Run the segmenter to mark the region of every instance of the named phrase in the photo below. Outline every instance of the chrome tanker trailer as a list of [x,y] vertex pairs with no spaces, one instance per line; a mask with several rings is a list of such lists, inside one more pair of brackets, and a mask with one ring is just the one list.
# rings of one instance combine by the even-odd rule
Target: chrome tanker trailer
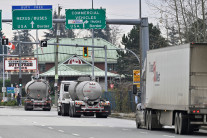
[[97,118],[107,118],[109,114],[110,116],[111,111],[110,106],[110,102],[105,100],[101,98],[102,93],[102,89],[99,83],[91,81],[81,81],[83,82],[75,81],[63,81],[61,82],[60,91],[60,95],[58,101],[58,115],[62,115],[64,116],[68,115],[71,117],[80,117],[81,115],[88,116],[94,116],[95,113]]
[[25,91],[27,95],[27,96],[24,102],[24,106],[25,110],[33,110],[35,108],[41,108],[45,111],[50,111],[51,109],[51,103],[50,92],[50,88],[49,84],[46,80],[42,79],[32,79],[31,81],[27,83],[25,87]]

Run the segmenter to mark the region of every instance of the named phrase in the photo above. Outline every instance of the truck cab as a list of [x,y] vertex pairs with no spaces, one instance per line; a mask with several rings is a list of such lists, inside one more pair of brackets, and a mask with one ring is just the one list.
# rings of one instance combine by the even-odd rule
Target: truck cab
[[58,108],[57,106],[58,114],[59,115],[65,114],[61,111],[63,111],[62,108],[66,108],[68,103],[70,102],[71,98],[69,94],[69,93],[68,89],[71,82],[74,82],[72,81],[62,81],[60,87],[58,102]]

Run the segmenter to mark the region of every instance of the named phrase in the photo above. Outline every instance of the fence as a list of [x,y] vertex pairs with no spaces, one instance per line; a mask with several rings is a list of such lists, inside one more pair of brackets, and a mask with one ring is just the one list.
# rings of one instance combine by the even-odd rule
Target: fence
[[111,105],[111,110],[117,112],[135,112],[136,108],[135,99],[133,93],[132,95],[132,91],[116,91],[112,92],[103,92],[102,97],[107,100],[110,101]]

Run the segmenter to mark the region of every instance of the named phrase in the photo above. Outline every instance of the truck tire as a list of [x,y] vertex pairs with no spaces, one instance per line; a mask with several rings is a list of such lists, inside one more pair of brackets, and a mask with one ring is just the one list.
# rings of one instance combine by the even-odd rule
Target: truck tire
[[29,111],[28,110],[27,106],[24,106],[25,111]]
[[62,104],[61,109],[61,114],[62,116],[66,116],[65,111],[65,104]]
[[180,135],[185,134],[186,134],[187,130],[186,128],[187,124],[187,119],[185,118],[183,113],[179,113],[179,117],[178,115],[179,121],[179,126],[178,124],[179,128],[178,126],[178,132]]
[[[58,114],[60,117],[61,113],[61,106],[56,107],[59,108]],[[58,109],[57,108],[57,110],[58,110]]]
[[73,106],[71,104],[69,109],[70,111],[69,112],[69,116],[72,117],[74,117]]
[[152,117],[152,111],[150,109],[148,116],[149,129],[149,130],[153,130],[153,126]]
[[149,114],[149,111],[147,110],[145,115],[146,117],[145,116],[146,120],[146,129],[149,130],[149,116],[148,118]]
[[73,112],[73,117],[81,117],[81,114],[76,112],[75,106],[73,104],[72,108]]
[[175,130],[175,134],[178,134],[178,113],[176,111],[175,116],[174,122]]

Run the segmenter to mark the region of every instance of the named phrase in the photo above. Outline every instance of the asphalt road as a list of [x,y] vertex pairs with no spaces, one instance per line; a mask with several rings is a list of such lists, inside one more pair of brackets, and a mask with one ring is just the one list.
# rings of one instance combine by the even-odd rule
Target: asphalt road
[[198,131],[192,135],[175,135],[173,128],[168,127],[162,130],[150,131],[143,129],[135,129],[135,121],[131,120],[120,119],[112,118],[103,118],[88,117],[74,118],[58,116],[56,110],[52,108],[52,111],[24,111],[23,108],[0,108],[0,138],[67,138],[126,138],[184,138],[207,137],[207,131],[203,130]]

